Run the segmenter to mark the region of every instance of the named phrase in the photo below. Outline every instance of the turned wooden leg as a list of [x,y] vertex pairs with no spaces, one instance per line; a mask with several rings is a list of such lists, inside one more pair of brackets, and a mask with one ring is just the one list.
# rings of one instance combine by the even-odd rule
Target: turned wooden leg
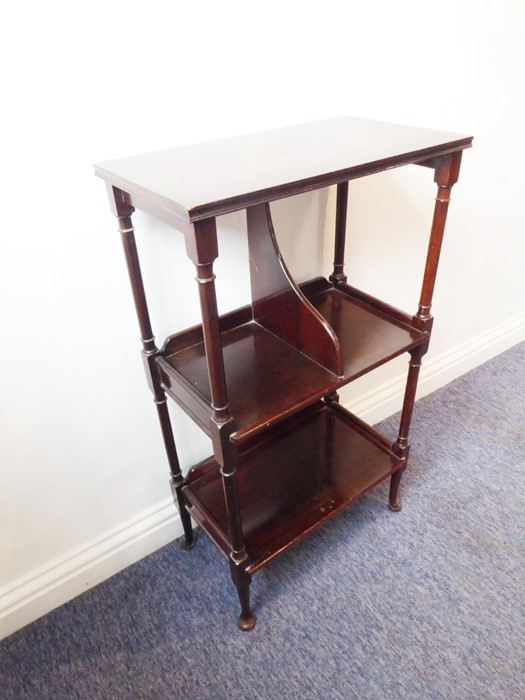
[[344,272],[344,262],[346,229],[348,193],[348,182],[342,182],[337,185],[336,216],[334,257],[333,272],[329,278],[334,285],[347,281],[347,277]]
[[230,559],[230,566],[232,579],[237,589],[241,608],[241,613],[238,619],[238,627],[243,631],[249,631],[253,630],[256,624],[256,617],[251,610],[250,603],[249,588],[252,576],[246,572],[242,565],[236,563]]
[[393,451],[397,455],[405,460],[405,465],[391,477],[389,497],[389,506],[392,511],[399,511],[403,508],[399,499],[398,495],[401,478],[403,472],[406,467],[409,451],[408,437],[414,404],[419,373],[421,365],[421,360],[423,353],[427,349],[419,348],[411,353],[408,375],[401,417],[398,435],[396,441],[393,446]]
[[438,187],[425,266],[425,269],[418,310],[414,320],[421,329],[430,331],[432,326],[431,306],[441,250],[444,232],[452,188],[458,180],[462,153],[458,152],[437,160],[435,164],[434,180]]
[[186,509],[182,496],[180,488],[175,487],[175,491],[176,497],[184,532],[185,538],[180,545],[183,550],[188,550],[193,548],[195,544],[195,535],[192,523],[191,518]]
[[398,497],[398,493],[402,474],[405,468],[399,470],[391,477],[389,493],[389,507],[392,511],[396,512],[402,510],[402,505]]
[[434,168],[434,180],[438,186],[423,280],[417,314],[413,318],[414,327],[429,333],[424,345],[412,351],[398,436],[392,450],[406,461],[403,467],[391,477],[389,506],[394,512],[402,509],[398,494],[402,474],[405,469],[409,451],[408,435],[412,416],[418,379],[422,358],[428,349],[433,322],[431,311],[434,288],[452,187],[458,180],[461,161],[461,151],[435,160],[432,164]]
[[108,192],[113,213],[117,216],[118,225],[126,261],[141,337],[143,360],[149,387],[153,394],[156,406],[171,474],[171,483],[179,510],[185,534],[185,548],[193,547],[194,537],[190,515],[186,509],[181,491],[184,481],[180,467],[164,392],[161,385],[156,359],[159,351],[156,345],[152,329],[142,277],[131,216],[134,210],[125,200],[123,192],[114,187],[109,187]]
[[244,542],[240,504],[236,476],[236,461],[230,437],[235,428],[235,424],[229,410],[226,381],[217,304],[213,264],[218,255],[216,223],[214,218],[197,222],[186,236],[186,247],[188,255],[196,267],[196,280],[198,284],[207,367],[210,387],[212,413],[210,429],[215,458],[221,466],[221,473],[231,546],[230,559],[230,568],[233,581],[237,589],[241,606],[241,613],[238,624],[243,631],[254,629],[256,617],[251,612],[249,601],[249,587],[252,577],[245,570],[247,558]]
[[155,399],[159,420],[161,427],[165,448],[169,463],[171,476],[170,483],[174,499],[178,507],[185,536],[185,540],[181,545],[183,549],[191,549],[194,545],[194,533],[191,518],[186,508],[182,492],[182,488],[184,484],[184,478],[180,466],[174,440],[171,423],[168,410],[166,397],[165,396],[160,400]]

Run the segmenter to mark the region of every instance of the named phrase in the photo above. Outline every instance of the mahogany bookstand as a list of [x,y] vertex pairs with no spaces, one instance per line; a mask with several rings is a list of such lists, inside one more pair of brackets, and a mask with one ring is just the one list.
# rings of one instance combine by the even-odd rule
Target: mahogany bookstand
[[[390,477],[389,506],[399,511],[398,490],[409,452],[408,436],[422,356],[427,352],[432,328],[431,303],[451,189],[458,179],[462,150],[471,146],[471,137],[345,117],[97,164],[95,173],[106,181],[112,210],[118,219],[141,333],[145,368],[158,413],[187,548],[193,545],[192,517],[228,560],[241,605],[240,628],[249,631],[256,623],[248,599],[252,574],[381,481]],[[348,181],[409,163],[432,168],[438,188],[419,305],[416,315],[407,314],[347,284],[344,262]],[[187,253],[195,265],[203,324],[169,336],[160,350],[153,337],[131,220],[135,208],[154,215],[184,234]],[[293,280],[280,253],[271,221],[270,201],[337,184],[334,268],[328,279],[317,278],[299,286]],[[406,351],[411,356],[398,436],[394,443],[339,405],[336,389]],[[252,296],[252,304],[218,317],[213,264],[218,255],[216,216],[246,208]],[[178,459],[166,402],[167,394],[212,438],[213,456],[192,468],[184,478]]]

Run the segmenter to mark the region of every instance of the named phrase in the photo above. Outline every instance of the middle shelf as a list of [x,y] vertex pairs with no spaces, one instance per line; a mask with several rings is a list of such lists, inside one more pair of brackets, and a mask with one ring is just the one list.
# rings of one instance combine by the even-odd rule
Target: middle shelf
[[[300,286],[301,292],[311,305],[325,318],[340,340],[345,374],[337,376],[253,320],[252,307],[248,306],[225,315],[220,319],[221,339],[230,411],[238,428],[231,438],[234,443],[243,443],[254,435],[378,366],[426,341],[429,334],[413,327],[409,316],[345,284],[331,285],[325,278],[317,278]],[[211,400],[202,329],[200,325],[168,338],[157,360],[163,386],[169,395],[191,415],[209,435],[210,428]]]

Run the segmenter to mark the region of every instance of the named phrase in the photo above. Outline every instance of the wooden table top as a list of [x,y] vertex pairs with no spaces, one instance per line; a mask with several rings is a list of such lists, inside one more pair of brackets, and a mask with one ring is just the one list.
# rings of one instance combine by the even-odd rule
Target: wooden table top
[[326,186],[401,165],[431,158],[468,148],[474,137],[351,117],[340,117],[295,126],[154,152],[101,163],[95,166],[96,174],[114,186],[186,221],[191,222],[241,209],[259,203],[273,200]]

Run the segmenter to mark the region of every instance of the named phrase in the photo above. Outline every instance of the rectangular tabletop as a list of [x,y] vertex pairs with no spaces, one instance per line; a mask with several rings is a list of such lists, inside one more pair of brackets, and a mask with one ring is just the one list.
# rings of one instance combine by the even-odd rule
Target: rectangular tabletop
[[192,222],[358,177],[401,165],[439,156],[469,147],[473,137],[350,117],[341,117],[306,124],[155,152],[101,163],[95,166],[96,174],[111,184],[149,204],[186,221]]

